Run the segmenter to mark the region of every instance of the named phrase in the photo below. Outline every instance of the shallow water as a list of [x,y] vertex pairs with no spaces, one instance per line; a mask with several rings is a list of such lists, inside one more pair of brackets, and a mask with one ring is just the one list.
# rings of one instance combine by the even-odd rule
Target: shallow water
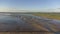
[[32,26],[30,24],[26,23],[20,19],[20,18],[7,15],[0,15],[0,31],[17,31],[18,27],[20,31],[24,31],[27,30],[25,31],[31,30],[29,31],[34,30]]
[[[55,19],[48,19],[48,18],[43,18],[43,17],[33,16],[32,14],[19,14],[19,15],[13,15],[11,14],[11,15],[9,14],[9,15],[0,15],[0,31],[40,31],[40,29],[38,29],[35,26],[32,26],[32,25],[24,21],[24,20],[21,19],[21,17],[24,19],[25,17],[27,17],[27,20],[33,19],[32,18],[38,21],[36,24],[42,24],[43,26],[41,26],[49,30],[49,31],[53,31],[51,28],[53,28],[54,27],[54,29],[57,28],[56,30],[59,30],[60,31],[59,27],[60,28],[59,24],[60,25],[60,21],[59,20],[55,20]],[[21,17],[19,17],[20,15]],[[55,27],[56,24],[56,27]],[[36,25],[36,26],[38,26]],[[52,27],[52,26],[54,26]],[[12,15],[12,16],[11,15]],[[40,25],[39,25],[40,26]]]

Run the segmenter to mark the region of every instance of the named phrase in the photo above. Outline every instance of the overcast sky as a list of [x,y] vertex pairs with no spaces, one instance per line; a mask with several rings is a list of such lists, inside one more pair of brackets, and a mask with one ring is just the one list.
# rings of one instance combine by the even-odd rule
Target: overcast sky
[[39,10],[43,11],[44,10],[45,11],[49,9],[49,10],[54,9],[60,8],[60,0],[0,0],[0,11],[4,11],[3,10],[5,11],[6,9],[10,9],[8,10],[12,9],[12,10],[14,9],[19,10],[17,9],[24,10]]

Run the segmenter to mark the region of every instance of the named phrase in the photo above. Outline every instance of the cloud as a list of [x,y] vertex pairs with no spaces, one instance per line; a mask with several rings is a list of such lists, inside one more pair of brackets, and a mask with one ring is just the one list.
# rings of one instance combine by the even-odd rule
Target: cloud
[[43,9],[41,10],[42,9],[38,10],[31,10],[21,9],[11,8],[7,9],[9,8],[0,8],[0,12],[60,12],[60,8],[54,9]]

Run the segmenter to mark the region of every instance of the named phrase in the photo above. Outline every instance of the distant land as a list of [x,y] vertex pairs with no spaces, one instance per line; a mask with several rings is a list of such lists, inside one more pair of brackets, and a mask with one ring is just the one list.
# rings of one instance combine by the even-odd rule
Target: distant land
[[49,13],[56,14],[60,14],[60,12],[0,12],[1,13],[11,13],[22,14],[20,13],[25,14],[25,13],[28,14],[33,14],[36,13],[34,14],[41,13],[39,14],[44,13]]

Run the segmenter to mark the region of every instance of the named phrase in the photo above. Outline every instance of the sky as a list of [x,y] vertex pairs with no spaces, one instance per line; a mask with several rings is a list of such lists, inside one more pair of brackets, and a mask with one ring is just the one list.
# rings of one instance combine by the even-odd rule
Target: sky
[[60,0],[0,0],[0,11],[11,10],[38,10],[45,11],[49,10],[56,9],[60,8]]

